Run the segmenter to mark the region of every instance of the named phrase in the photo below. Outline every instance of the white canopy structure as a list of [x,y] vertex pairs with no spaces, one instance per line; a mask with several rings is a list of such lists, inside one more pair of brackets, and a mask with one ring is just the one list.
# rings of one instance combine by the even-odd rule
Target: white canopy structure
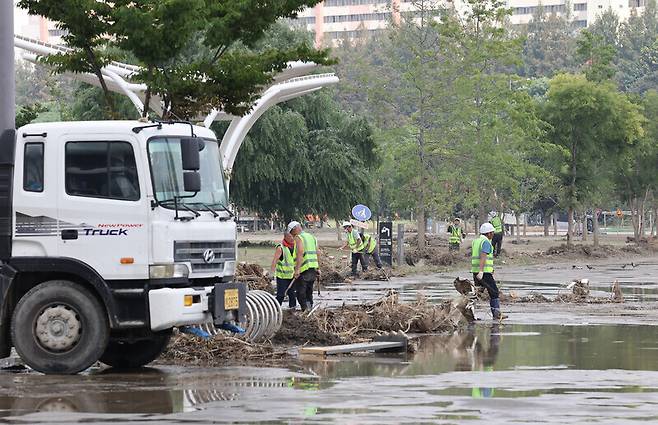
[[[263,113],[276,104],[316,91],[325,86],[338,83],[338,78],[334,73],[310,74],[317,68],[317,64],[297,61],[288,63],[288,68],[277,74],[274,78],[273,84],[266,88],[249,113],[241,117],[234,116],[217,109],[211,110],[203,121],[204,126],[209,128],[214,121],[230,121],[230,125],[223,137],[220,147],[224,169],[229,179],[237,154],[246,135]],[[103,68],[102,72],[109,90],[118,93],[126,95],[141,115],[144,109],[146,85],[141,83],[134,83],[129,80],[141,69],[137,66],[118,62],[113,62]],[[52,44],[21,36],[14,35],[14,46],[26,51],[21,56],[28,61],[37,63],[40,56],[46,56],[71,51],[67,47]],[[89,73],[70,74],[74,79],[100,87],[100,83],[96,75]],[[150,109],[159,114],[163,113],[162,99],[153,95],[149,102]]]

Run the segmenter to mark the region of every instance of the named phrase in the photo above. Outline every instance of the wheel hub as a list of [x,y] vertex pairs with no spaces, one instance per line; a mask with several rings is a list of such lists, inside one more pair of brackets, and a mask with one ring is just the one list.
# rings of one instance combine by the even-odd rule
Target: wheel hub
[[81,334],[81,323],[79,318],[75,311],[68,307],[63,305],[53,305],[44,309],[37,319],[35,333],[40,344],[45,348],[52,351],[65,351],[73,347],[79,341]]

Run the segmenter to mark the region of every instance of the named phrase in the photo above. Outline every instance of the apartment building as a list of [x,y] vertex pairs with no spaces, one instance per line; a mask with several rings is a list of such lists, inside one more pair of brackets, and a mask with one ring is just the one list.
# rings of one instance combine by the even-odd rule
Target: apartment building
[[[19,8],[15,5],[14,8],[14,26],[16,34],[55,44],[61,44],[64,31],[56,27],[55,23],[41,17],[29,15],[25,10]],[[18,1],[14,0],[14,5]]]
[[[296,24],[314,33],[316,46],[335,45],[346,39],[353,39],[366,32],[373,32],[381,30],[391,23],[400,20],[401,15],[414,13],[416,9],[413,1],[409,0],[326,0],[314,7],[306,9],[299,14]],[[594,22],[601,13],[611,7],[623,21],[629,17],[634,8],[639,14],[644,11],[646,0],[507,0],[507,6],[512,10],[511,23],[515,25],[523,25],[530,22],[541,4],[547,14],[569,15],[577,27],[586,27]],[[442,0],[444,7],[453,7],[460,11],[466,7],[464,0]]]

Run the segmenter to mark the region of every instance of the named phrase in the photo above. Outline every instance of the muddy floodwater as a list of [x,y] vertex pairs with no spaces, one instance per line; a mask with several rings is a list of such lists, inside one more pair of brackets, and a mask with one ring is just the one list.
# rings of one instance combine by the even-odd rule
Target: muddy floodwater
[[[301,359],[284,368],[231,367],[210,369],[161,366],[130,373],[97,368],[79,376],[49,376],[23,371],[0,371],[0,423],[182,423],[189,424],[224,423],[325,423],[348,424],[417,423],[545,423],[554,424],[577,423],[614,424],[658,421],[658,324],[656,294],[658,265],[647,263],[622,269],[620,265],[597,265],[594,269],[548,266],[502,270],[498,277],[519,292],[538,291],[548,296],[564,289],[562,284],[569,279],[587,277],[605,294],[610,281],[618,278],[629,302],[621,304],[577,305],[537,304],[509,305],[510,319],[501,325],[486,319],[484,305],[479,309],[483,319],[467,330],[449,335],[421,337],[415,354],[385,354]],[[393,286],[411,298],[419,289],[438,297],[450,288],[443,288],[452,278],[443,275],[395,280],[384,284],[358,283],[323,293],[323,303],[337,303],[337,294],[358,294],[361,300]]]

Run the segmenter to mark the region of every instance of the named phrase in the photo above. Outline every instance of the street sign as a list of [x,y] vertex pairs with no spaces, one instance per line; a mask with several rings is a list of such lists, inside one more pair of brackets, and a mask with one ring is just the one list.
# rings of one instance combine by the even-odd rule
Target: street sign
[[380,222],[378,231],[379,241],[379,252],[382,263],[392,266],[392,238],[393,234],[392,229],[393,222]]
[[366,221],[370,219],[372,215],[371,211],[367,206],[360,204],[358,204],[352,208],[352,216],[356,219],[360,221]]

